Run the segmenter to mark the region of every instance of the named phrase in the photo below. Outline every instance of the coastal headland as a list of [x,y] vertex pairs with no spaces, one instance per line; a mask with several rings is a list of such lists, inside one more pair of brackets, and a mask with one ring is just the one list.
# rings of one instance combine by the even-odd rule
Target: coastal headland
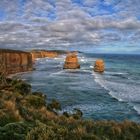
[[4,49],[0,49],[0,73],[3,72],[5,72],[7,76],[9,74],[14,74],[20,72],[31,71],[32,69],[32,57],[31,53],[17,50],[10,50]]
[[61,51],[52,51],[40,50],[36,50],[29,52],[22,51],[18,50],[0,49],[0,73],[3,72],[5,72],[6,75],[10,74],[14,74],[16,73],[29,71],[33,70],[33,62],[38,58],[42,58],[46,57],[51,58],[57,57],[59,55],[66,52]]
[[[29,52],[21,51],[17,50],[1,49],[0,50],[0,73],[3,72],[5,72],[6,75],[10,74],[14,74],[16,73],[29,71],[33,70],[33,64],[34,64],[36,59],[39,58],[46,58],[44,57],[50,58],[54,58],[59,56],[60,55],[64,54],[66,55],[70,53],[76,53],[74,52],[70,52],[58,50],[33,50]],[[76,59],[78,60],[77,57]]]

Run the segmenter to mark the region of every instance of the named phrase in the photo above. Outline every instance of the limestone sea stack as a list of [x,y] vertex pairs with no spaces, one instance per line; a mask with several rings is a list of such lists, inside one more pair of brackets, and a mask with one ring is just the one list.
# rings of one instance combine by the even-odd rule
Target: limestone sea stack
[[80,68],[80,64],[78,62],[77,52],[71,52],[73,53],[68,53],[66,57],[64,67],[62,68],[67,69],[79,69]]
[[105,69],[104,62],[102,59],[97,59],[99,60],[96,60],[94,67],[94,71],[97,72],[101,73],[104,72]]

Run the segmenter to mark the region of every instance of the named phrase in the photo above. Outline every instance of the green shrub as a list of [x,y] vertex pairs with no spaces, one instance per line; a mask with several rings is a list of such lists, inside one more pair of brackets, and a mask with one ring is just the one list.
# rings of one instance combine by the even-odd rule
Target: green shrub
[[46,105],[46,102],[44,98],[34,95],[30,95],[26,96],[27,103],[32,106],[36,108],[39,108]]
[[32,92],[32,94],[37,96],[42,97],[46,99],[47,99],[47,96],[41,92]]
[[19,82],[21,81],[17,82],[18,83],[14,84],[14,89],[17,93],[18,92],[23,95],[27,95],[31,93],[31,85],[28,84],[24,82]]
[[26,135],[27,133],[30,129],[30,125],[28,125],[24,122],[20,122],[16,123],[10,123],[2,127],[0,127],[0,140],[25,140]]
[[47,110],[53,111],[57,110],[61,110],[61,104],[56,100],[54,98],[50,104],[48,104],[47,108],[49,109]]
[[82,118],[82,114],[83,115],[82,111],[76,108],[74,109],[74,113],[72,114],[73,118],[78,119]]
[[2,112],[1,110],[0,117],[0,126],[3,126],[9,123],[16,122],[20,121],[19,120],[18,116],[14,116],[16,115],[12,113],[14,112],[10,113],[12,112]]
[[[47,126],[46,125],[38,121],[35,123],[37,123],[36,126],[37,127],[35,127],[30,131],[27,133],[26,140],[46,140],[44,139],[49,140],[49,135],[51,134],[52,135],[53,135],[53,132],[50,130],[48,130],[48,132],[47,134],[47,129],[46,130]],[[48,133],[51,133],[49,134]]]

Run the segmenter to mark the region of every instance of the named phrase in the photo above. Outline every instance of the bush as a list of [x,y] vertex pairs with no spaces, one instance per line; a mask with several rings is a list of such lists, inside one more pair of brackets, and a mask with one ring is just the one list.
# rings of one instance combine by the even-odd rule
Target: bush
[[74,114],[71,115],[76,119],[78,119],[82,118],[83,113],[82,112],[82,111],[76,108],[74,110]]
[[31,93],[31,85],[28,84],[24,82],[19,81],[19,83],[18,81],[15,85],[14,83],[14,89],[17,93],[18,92],[23,95],[27,95]]
[[28,125],[24,122],[20,122],[16,123],[10,123],[2,127],[0,127],[0,140],[25,140],[26,135],[29,130],[30,130],[30,126]]
[[3,111],[3,115],[0,116],[0,126],[3,126],[9,123],[16,122],[20,121],[19,120],[16,116],[11,115],[13,114],[4,113]]
[[39,108],[46,105],[45,99],[41,97],[33,95],[30,95],[26,96],[27,103],[32,106],[36,108]]
[[41,92],[33,92],[32,94],[37,96],[42,97],[46,99],[47,99],[47,96]]
[[47,108],[49,109],[47,110],[53,111],[57,110],[61,110],[61,104],[56,100],[54,98],[50,104],[48,104]]

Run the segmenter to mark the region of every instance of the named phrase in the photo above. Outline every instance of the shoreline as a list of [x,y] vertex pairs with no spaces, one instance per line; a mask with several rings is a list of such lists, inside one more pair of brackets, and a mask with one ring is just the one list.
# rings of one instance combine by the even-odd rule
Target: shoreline
[[[43,140],[46,138],[49,140],[52,140],[56,138],[60,139],[61,138],[69,140],[83,140],[87,139],[92,140],[92,139],[103,140],[103,139],[114,140],[119,139],[124,140],[131,136],[132,140],[136,140],[139,135],[140,137],[140,123],[126,120],[122,121],[107,120],[103,120],[95,121],[91,119],[83,119],[83,113],[78,109],[74,110],[72,113],[64,112],[61,114],[57,113],[62,109],[60,103],[54,99],[49,103],[47,101],[47,95],[41,92],[32,92],[31,84],[28,84],[27,82],[20,79],[13,79],[12,77],[18,74],[22,74],[21,72],[16,74],[8,75],[11,77],[7,79],[8,84],[0,90],[0,99],[2,106],[0,111],[0,138],[5,139],[9,136],[8,133],[10,132],[12,138],[18,140],[22,139],[31,140],[35,139],[28,139],[34,137],[35,134],[38,139],[41,135],[42,139]],[[3,130],[6,129],[6,136],[1,130]],[[20,135],[16,136],[13,134],[17,133]],[[15,125],[19,130],[14,129]],[[39,134],[38,131],[40,130],[42,131]],[[47,136],[52,137],[49,139]],[[28,73],[29,71],[22,73]],[[24,132],[23,128],[26,130]],[[9,129],[7,128],[9,125]],[[128,132],[130,135],[129,137]],[[24,139],[23,137],[24,134]]]
[[[71,115],[67,112],[63,112],[60,116],[57,111],[61,110],[61,106],[59,102],[53,99],[51,103],[47,103],[46,100],[47,96],[40,92],[31,92],[31,85],[21,80],[7,79],[8,84],[0,90],[0,100],[3,107],[1,111],[0,118],[0,139],[5,139],[9,140],[13,139],[20,140],[35,140],[41,138],[41,140],[47,139],[48,140],[62,139],[73,140],[87,140],[85,139],[91,140],[95,139],[96,140],[104,140],[102,139],[114,140],[118,139],[125,140],[131,136],[132,140],[137,140],[138,136],[140,136],[140,123],[138,123],[126,120],[121,122],[113,121],[114,120],[106,121],[96,121],[84,119],[82,117],[83,113],[79,109],[75,109]],[[18,134],[19,135],[15,135],[15,133]],[[36,139],[33,137],[36,136]]]

